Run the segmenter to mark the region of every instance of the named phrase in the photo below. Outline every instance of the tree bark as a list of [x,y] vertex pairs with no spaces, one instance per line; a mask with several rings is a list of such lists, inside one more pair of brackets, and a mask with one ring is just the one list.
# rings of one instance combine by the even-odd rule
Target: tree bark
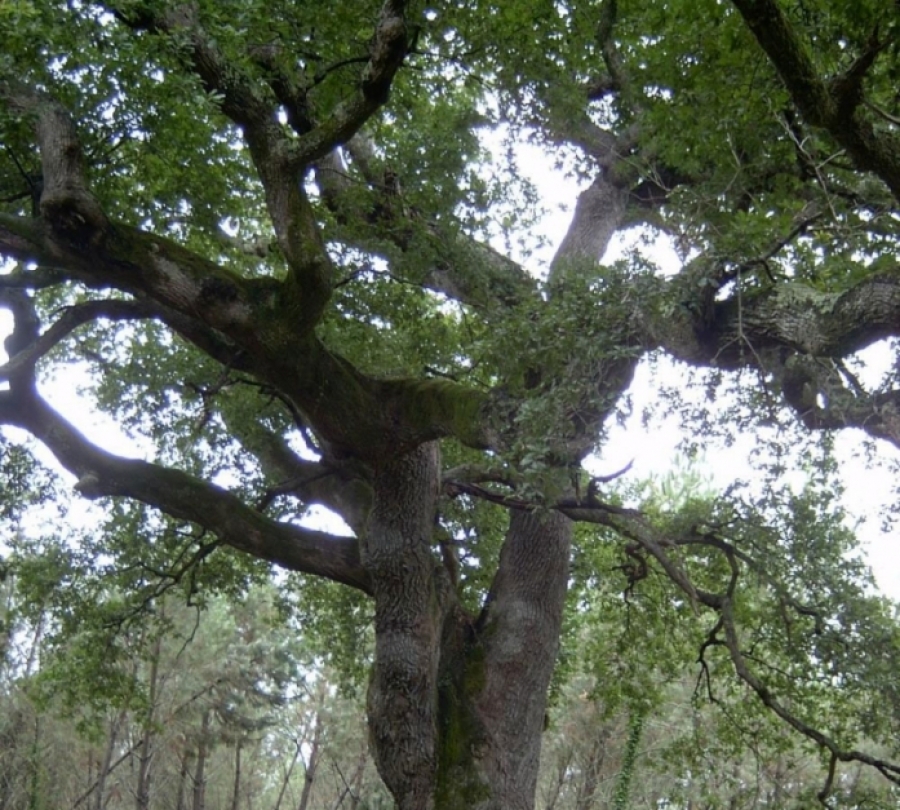
[[305,768],[303,788],[297,810],[307,810],[320,759],[321,749],[321,738],[323,729],[322,708],[317,711],[315,718],[313,736],[311,741],[309,758]]
[[368,696],[368,719],[376,764],[384,781],[393,794],[400,810],[415,810],[433,807],[436,764],[437,680],[443,607],[435,575],[436,558],[431,548],[439,480],[438,447],[430,442],[402,456],[386,460],[375,470],[373,507],[361,549],[363,562],[371,577],[375,606],[375,661]]
[[93,805],[94,810],[101,810],[104,806],[104,796],[107,777],[112,770],[115,747],[119,731],[127,716],[127,707],[123,707],[111,725],[103,761],[99,771],[95,786],[95,793]]
[[231,810],[239,810],[241,786],[241,768],[242,740],[237,740],[235,747],[234,776],[231,806]]
[[451,810],[458,808],[529,810],[533,807],[547,690],[556,658],[567,581],[571,523],[562,514],[513,510],[497,573],[481,616],[475,621],[460,607],[446,570],[441,564],[432,544],[438,479],[438,446],[431,444],[382,463],[374,477],[374,501],[361,553],[375,595],[376,657],[368,700],[370,737],[378,770],[402,810]]
[[205,792],[206,782],[205,769],[209,746],[210,722],[210,716],[211,710],[207,709],[203,714],[199,741],[197,750],[195,771],[193,777],[193,787],[192,810],[205,810]]
[[547,693],[557,655],[568,576],[572,523],[560,514],[513,510],[495,579],[480,621],[477,644],[483,657],[483,683],[473,698],[474,711],[485,733],[475,757],[491,790],[488,797],[478,805],[484,809],[531,810],[534,802]]
[[181,757],[181,765],[179,775],[177,793],[175,805],[175,810],[186,810],[185,798],[187,785],[190,774],[193,757],[193,752],[189,749],[185,749]]
[[161,640],[159,636],[155,642],[149,670],[149,703],[145,720],[145,726],[139,746],[138,755],[139,764],[137,780],[136,801],[136,810],[149,810],[150,802],[151,766],[153,751],[153,729],[157,699],[159,674],[159,658],[161,651]]

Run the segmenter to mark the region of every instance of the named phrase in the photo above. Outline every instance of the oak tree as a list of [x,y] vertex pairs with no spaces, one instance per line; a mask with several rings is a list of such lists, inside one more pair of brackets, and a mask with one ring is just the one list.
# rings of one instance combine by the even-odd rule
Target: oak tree
[[[558,655],[576,523],[596,527],[589,541],[619,548],[623,589],[630,594],[658,575],[668,578],[672,603],[706,623],[697,647],[701,669],[717,656],[764,706],[820,748],[831,766],[821,799],[828,801],[839,762],[862,762],[898,783],[897,760],[855,747],[855,739],[897,740],[896,633],[855,572],[841,569],[847,535],[815,502],[782,489],[762,504],[733,493],[666,514],[616,502],[580,465],[598,449],[643,357],[661,352],[691,368],[708,369],[711,400],[731,388],[736,430],[790,417],[812,433],[854,427],[879,440],[900,445],[900,389],[893,374],[869,387],[852,371],[853,354],[900,332],[900,273],[895,255],[900,187],[898,12],[890,2],[760,0],[410,3],[170,0],[13,0],[0,6],[1,255],[9,262],[0,297],[14,319],[0,394],[0,421],[34,436],[74,478],[76,491],[127,516],[143,504],[143,547],[129,561],[170,580],[227,580],[244,555],[337,584],[366,597],[374,612],[375,649],[367,705],[371,744],[381,776],[401,808],[532,808],[548,688]],[[567,231],[547,267],[529,267],[512,243],[529,237],[536,192],[516,169],[515,138],[529,138],[583,181]],[[53,367],[77,358],[93,366],[95,403],[142,441],[146,459],[128,458],[87,439],[66,415],[72,403],[41,384]],[[613,236],[636,227],[673,238],[682,259],[675,273],[635,250],[624,261],[601,263]],[[324,505],[346,521],[347,535],[309,528],[297,518],[313,505]],[[802,682],[834,692],[828,713],[796,691]],[[766,666],[777,641],[788,663]],[[711,430],[698,407],[695,441]],[[499,140],[510,141],[505,155],[486,153]],[[349,600],[343,621],[363,620]]]

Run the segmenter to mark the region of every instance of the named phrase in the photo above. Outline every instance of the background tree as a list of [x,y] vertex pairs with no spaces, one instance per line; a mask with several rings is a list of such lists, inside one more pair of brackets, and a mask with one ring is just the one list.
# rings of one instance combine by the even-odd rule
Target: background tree
[[[134,579],[106,611],[126,615],[166,586],[235,592],[263,570],[236,552],[356,591],[338,596],[323,582],[308,581],[296,602],[308,614],[330,592],[324,616],[342,622],[332,637],[348,644],[374,609],[374,659],[367,703],[370,738],[379,772],[400,807],[533,807],[546,701],[562,632],[575,522],[602,526],[591,540],[616,549],[627,594],[669,581],[660,609],[693,643],[710,685],[726,669],[768,709],[818,748],[829,761],[821,801],[840,784],[839,763],[864,763],[895,783],[900,776],[894,755],[857,748],[858,738],[896,747],[896,627],[883,603],[869,595],[827,481],[814,480],[805,492],[729,490],[719,499],[664,511],[607,496],[602,479],[585,480],[580,463],[601,444],[642,356],[657,350],[711,373],[708,395],[734,403],[721,432],[792,419],[814,432],[856,426],[874,438],[898,444],[896,379],[868,388],[853,370],[854,353],[897,332],[896,209],[898,190],[896,12],[886,2],[787,4],[774,0],[690,3],[476,3],[432,8],[395,0],[344,3],[166,2],[54,3],[21,1],[0,9],[4,211],[0,216],[0,251],[14,266],[2,279],[2,301],[14,317],[0,401],[0,422],[26,431],[50,451],[86,499],[110,499],[111,522],[140,530],[87,537],[58,556],[76,562],[96,544]],[[526,235],[533,190],[515,171],[515,152],[487,172],[482,134],[492,127],[536,140],[585,179],[568,232],[540,276],[488,245],[490,237]],[[94,401],[144,446],[147,461],[118,456],[85,437],[41,389],[49,368],[78,356],[92,365]],[[674,235],[684,260],[676,273],[664,272],[638,251],[614,265],[599,264],[614,233],[639,225]],[[316,503],[340,514],[353,536],[309,529],[297,519]],[[692,415],[699,442],[711,429],[701,406]]]

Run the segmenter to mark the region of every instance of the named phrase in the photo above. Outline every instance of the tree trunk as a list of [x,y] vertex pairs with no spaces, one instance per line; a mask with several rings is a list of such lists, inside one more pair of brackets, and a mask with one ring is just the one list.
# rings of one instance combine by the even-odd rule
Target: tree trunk
[[157,699],[159,668],[159,659],[161,651],[161,639],[159,636],[155,641],[150,665],[148,691],[149,699],[144,729],[139,747],[138,759],[139,763],[136,794],[136,810],[149,810],[150,804],[150,788],[153,736],[153,728]]
[[381,463],[375,474],[373,506],[361,552],[371,578],[375,604],[376,652],[368,699],[370,735],[377,768],[401,810],[471,810],[529,810],[533,808],[547,690],[555,662],[567,582],[571,522],[555,512],[513,511],[495,579],[481,615],[476,621],[461,609],[448,574],[440,563],[432,541],[439,476],[438,448],[434,443]]
[[295,767],[300,755],[302,742],[299,738],[295,742],[295,749],[290,764],[285,770],[279,791],[273,810],[280,810],[286,792],[288,787]]
[[321,750],[321,737],[323,729],[322,711],[320,707],[316,714],[312,740],[310,746],[309,758],[305,766],[304,782],[297,810],[307,810],[320,759]]
[[205,768],[209,745],[210,709],[206,709],[202,717],[201,731],[197,750],[195,770],[193,780],[193,787],[192,810],[205,810],[205,791],[206,783]]
[[344,787],[331,806],[331,810],[339,810],[344,807],[345,799],[349,799],[347,806],[349,810],[356,810],[360,805],[363,780],[368,760],[368,750],[364,747],[361,751],[353,774],[348,781],[338,770],[344,783]]
[[232,793],[231,810],[239,810],[240,801],[242,762],[241,758],[242,752],[242,740],[237,740],[235,747],[234,774],[233,789]]
[[590,810],[594,807],[602,773],[605,762],[611,727],[607,724],[601,723],[598,717],[597,722],[599,729],[597,734],[592,741],[583,770],[583,778],[577,786],[575,804],[575,810]]
[[557,763],[556,774],[556,780],[552,790],[552,794],[547,798],[544,806],[544,810],[555,810],[556,804],[561,800],[563,789],[568,779],[573,756],[573,749],[570,747],[564,756],[560,757]]
[[[483,730],[482,744],[473,750],[490,791],[479,807],[501,810],[529,810],[533,808],[548,687],[557,656],[567,582],[572,526],[568,518],[552,513],[513,511],[496,576],[470,652],[470,664],[483,663],[482,687],[472,694],[474,708]],[[458,800],[447,807],[464,807]]]
[[40,810],[43,804],[42,791],[43,787],[41,778],[42,770],[40,751],[41,741],[41,730],[40,715],[36,713],[34,717],[34,735],[28,763],[30,774],[30,781],[28,799],[28,810]]
[[445,611],[446,594],[440,592],[436,575],[436,560],[431,545],[435,519],[439,477],[439,455],[436,443],[429,443],[401,456],[386,459],[375,472],[373,505],[361,550],[362,559],[371,577],[375,606],[375,659],[368,697],[368,717],[374,757],[382,778],[395,797],[399,810],[416,810],[432,807],[437,759],[436,743],[438,669],[442,621]]
[[175,806],[175,810],[186,810],[185,796],[193,758],[193,752],[189,749],[185,749],[181,757],[181,764],[178,781],[178,785]]
[[106,781],[113,766],[113,757],[119,731],[127,716],[127,708],[123,707],[111,725],[107,744],[103,760],[99,770],[95,786],[95,793],[93,805],[94,810],[101,810],[104,806],[104,797]]

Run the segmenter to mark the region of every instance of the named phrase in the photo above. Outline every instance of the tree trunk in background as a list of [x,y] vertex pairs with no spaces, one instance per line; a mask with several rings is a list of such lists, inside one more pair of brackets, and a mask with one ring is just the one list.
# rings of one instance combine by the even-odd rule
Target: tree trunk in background
[[584,769],[584,776],[577,786],[575,805],[575,810],[590,810],[594,807],[601,774],[605,760],[605,756],[611,734],[610,725],[602,724],[590,747]]
[[197,752],[197,759],[193,779],[192,810],[205,810],[205,789],[206,783],[205,770],[209,744],[210,710],[206,709],[202,717],[201,729]]
[[304,776],[304,783],[300,799],[298,806],[298,810],[307,810],[312,789],[320,759],[321,747],[321,737],[323,726],[321,709],[316,714],[309,759],[306,765]]
[[242,740],[237,740],[235,747],[235,764],[232,797],[231,806],[231,810],[239,810],[241,782],[241,757],[243,744]]
[[119,731],[126,718],[127,708],[122,708],[110,728],[108,740],[102,764],[100,766],[95,788],[95,793],[93,805],[94,810],[103,810],[104,804],[104,797],[106,780],[112,768],[113,757]]
[[556,774],[556,778],[552,793],[547,799],[544,810],[555,810],[556,804],[560,800],[563,788],[568,780],[568,776],[572,761],[574,752],[573,748],[569,748],[564,758],[560,757],[557,763]]
[[194,754],[190,749],[186,749],[182,755],[176,799],[175,810],[186,810],[186,805],[185,800],[187,792],[187,783],[190,776],[190,772]]
[[347,781],[341,773],[341,777],[344,782],[344,789],[337,797],[335,801],[332,805],[331,810],[339,810],[344,807],[345,799],[349,796],[349,802],[346,806],[351,810],[355,810],[360,805],[363,780],[368,760],[368,748],[364,747],[361,751],[357,761],[357,765],[352,776]]
[[29,759],[30,780],[28,804],[29,810],[40,810],[42,804],[41,799],[41,769],[40,746],[41,737],[40,716],[36,714],[34,718],[34,734]]
[[145,720],[145,725],[138,751],[138,758],[139,764],[136,791],[136,810],[149,810],[150,804],[150,791],[153,731],[158,688],[159,659],[161,648],[161,638],[157,638],[153,648],[149,673],[148,695],[149,703]]
[[297,762],[299,758],[302,744],[298,738],[295,742],[295,750],[290,763],[285,772],[273,810],[280,810],[286,791]]

